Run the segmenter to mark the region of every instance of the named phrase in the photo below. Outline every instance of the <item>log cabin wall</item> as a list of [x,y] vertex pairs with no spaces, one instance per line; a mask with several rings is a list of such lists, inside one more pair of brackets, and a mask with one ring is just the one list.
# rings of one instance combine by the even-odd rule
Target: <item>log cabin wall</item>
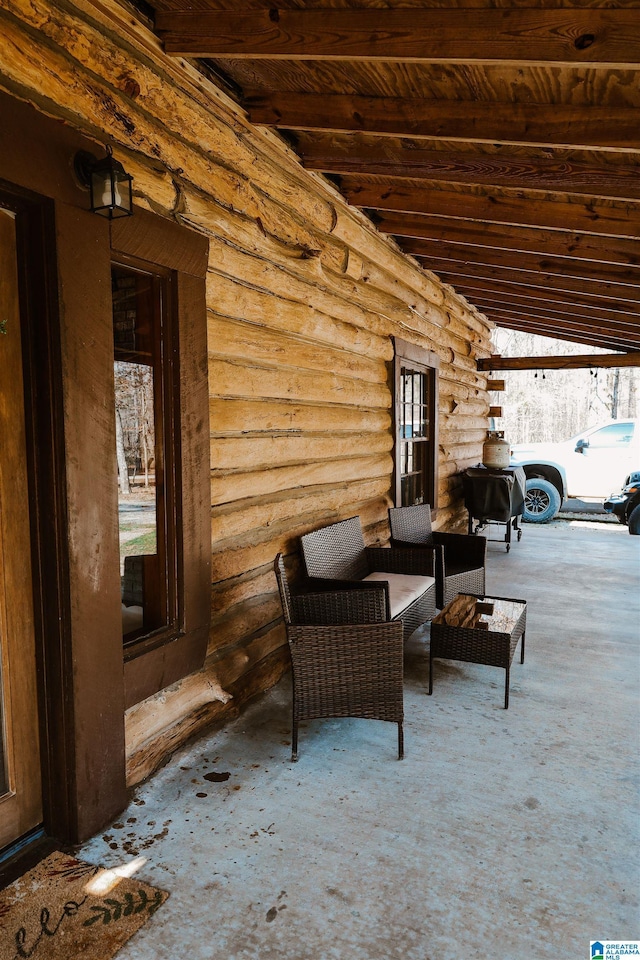
[[115,0],[3,0],[0,16],[0,88],[101,145],[108,141],[134,179],[134,205],[205,234],[209,242],[207,290],[211,473],[212,621],[205,669],[128,710],[126,721],[129,784],[148,776],[176,746],[208,724],[233,716],[246,699],[273,684],[289,665],[271,563],[277,551],[294,555],[301,532],[359,513],[369,542],[386,540],[393,471],[392,399],[390,373],[394,336],[430,350],[439,357],[439,511],[434,525],[453,528],[465,519],[457,473],[480,459],[488,421],[487,375],[478,372],[476,359],[490,355],[490,322],[381,235],[321,177],[302,169],[293,152],[275,135],[250,126],[242,111],[189,63],[166,58],[153,34]]

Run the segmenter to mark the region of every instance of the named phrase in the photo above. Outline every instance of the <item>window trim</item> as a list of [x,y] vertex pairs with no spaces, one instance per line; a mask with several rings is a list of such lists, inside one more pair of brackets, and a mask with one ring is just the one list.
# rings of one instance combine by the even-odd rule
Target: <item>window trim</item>
[[402,421],[401,406],[401,391],[400,380],[402,368],[408,365],[420,372],[427,373],[428,396],[426,401],[431,412],[431,435],[428,441],[429,451],[427,469],[427,480],[431,490],[425,489],[425,500],[429,495],[428,501],[433,511],[438,508],[438,468],[439,456],[438,433],[438,387],[439,357],[434,352],[394,336],[393,384],[394,434],[394,463],[393,490],[394,502],[396,506],[402,505],[401,483],[402,477],[401,460],[402,442],[398,432]]
[[208,239],[194,231],[145,211],[136,210],[136,216],[111,222],[111,261],[160,276],[166,270],[170,276],[170,305],[174,335],[169,348],[178,354],[179,363],[173,379],[175,420],[174,470],[176,525],[175,575],[177,596],[176,629],[161,629],[124,648],[125,707],[129,708],[202,667],[206,656],[210,622],[210,569],[211,563],[210,516],[209,423],[206,316],[206,274],[208,263]]

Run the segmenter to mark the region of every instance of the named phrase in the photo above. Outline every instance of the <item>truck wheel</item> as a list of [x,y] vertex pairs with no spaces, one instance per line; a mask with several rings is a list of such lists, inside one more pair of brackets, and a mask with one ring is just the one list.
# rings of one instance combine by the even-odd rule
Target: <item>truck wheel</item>
[[532,523],[541,523],[549,521],[555,517],[559,511],[561,504],[560,494],[554,485],[549,481],[538,478],[533,478],[526,481],[526,489],[523,520]]
[[629,521],[628,525],[630,534],[635,535],[640,535],[640,504],[638,504],[632,511],[629,517]]

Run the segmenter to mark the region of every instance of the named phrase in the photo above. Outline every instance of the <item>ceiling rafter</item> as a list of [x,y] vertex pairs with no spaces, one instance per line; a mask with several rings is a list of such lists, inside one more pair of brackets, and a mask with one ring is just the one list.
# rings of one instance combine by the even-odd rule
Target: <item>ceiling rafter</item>
[[473,302],[483,312],[501,309],[515,309],[529,316],[548,316],[551,312],[555,317],[567,319],[576,318],[591,322],[596,326],[605,324],[614,329],[619,331],[623,329],[631,333],[635,328],[633,320],[628,313],[602,310],[601,308],[590,308],[565,302],[538,301],[531,299],[516,298],[512,296],[506,297],[478,292],[473,297]]
[[159,12],[155,23],[168,52],[185,56],[224,58],[372,61],[504,62],[625,67],[640,65],[640,10],[596,9],[360,9],[271,9],[266,10]]
[[[629,339],[616,338],[603,331],[595,330],[587,326],[566,325],[562,327],[563,332],[571,335],[564,338],[574,341],[613,351],[635,352],[637,344],[637,338]],[[519,330],[546,337],[553,338],[558,338],[558,324],[554,321],[545,322],[538,320],[532,320],[517,314],[510,316],[502,314],[499,320],[499,325],[508,329]]]
[[460,101],[343,95],[299,94],[277,92],[266,95],[255,95],[245,98],[244,105],[252,122],[292,130],[314,130],[326,132],[356,132],[403,138],[493,143],[497,140],[513,145],[522,144],[623,152],[640,148],[640,128],[637,109],[630,107],[612,108],[569,104],[554,105],[506,102]]
[[603,300],[599,297],[588,297],[562,291],[558,291],[540,287],[532,288],[521,285],[482,281],[481,279],[467,280],[461,277],[456,282],[457,289],[474,302],[506,302],[516,304],[523,308],[530,304],[536,305],[549,302],[549,308],[561,313],[582,311],[585,316],[604,319],[609,318],[615,321],[616,315],[628,319],[630,314],[640,313],[638,306],[628,301]]
[[[608,321],[594,321],[593,318],[576,315],[567,315],[561,319],[567,329],[577,330],[591,327],[595,332],[621,339],[634,336],[638,327],[631,322],[626,323],[619,321],[612,323]],[[519,310],[515,305],[499,306],[491,307],[493,313],[498,316],[520,317],[528,321],[555,323],[560,315],[554,311],[546,311],[542,308],[537,310],[529,308]]]
[[554,275],[547,273],[515,267],[457,262],[438,256],[428,257],[428,268],[439,275],[453,286],[480,279],[498,288],[502,283],[513,287],[554,292],[558,291],[590,298],[600,301],[605,305],[610,302],[634,304],[640,303],[640,285],[604,281],[596,275],[585,278],[574,278],[559,274]]
[[640,5],[594,0],[531,0],[526,8],[493,0],[418,0],[410,7],[373,8],[367,0],[312,0],[284,0],[279,8],[258,0],[228,0],[156,0],[156,28],[169,54],[205,58],[207,66],[229,76],[251,122],[281,131],[307,169],[330,176],[349,203],[364,210],[378,229],[499,325],[625,352],[640,353],[640,85]]
[[305,134],[298,135],[296,146],[306,168],[321,172],[342,174],[355,173],[433,180],[453,184],[472,184],[489,188],[503,187],[520,190],[568,194],[622,201],[640,201],[640,185],[637,164],[628,162],[604,162],[600,153],[598,163],[592,163],[560,157],[538,156],[508,147],[495,153],[453,152],[448,141],[446,150],[435,149],[430,143],[382,138],[343,137],[321,134]]
[[640,201],[615,205],[579,198],[569,201],[546,199],[535,202],[518,194],[496,193],[480,194],[437,187],[431,183],[406,182],[401,179],[391,180],[375,180],[360,176],[347,175],[340,177],[340,189],[350,203],[361,208],[420,214],[424,216],[443,217],[486,223],[518,225],[581,232],[595,235],[629,237],[640,241]]
[[504,248],[495,248],[479,245],[461,245],[453,243],[444,244],[438,240],[420,239],[408,239],[402,242],[403,249],[411,255],[427,259],[434,257],[441,259],[445,257],[448,261],[493,266],[514,268],[536,273],[543,273],[582,280],[586,282],[599,282],[603,280],[618,283],[626,283],[633,286],[640,284],[640,267],[600,262],[596,265],[589,261],[553,256]]
[[600,237],[593,235],[525,226],[501,225],[429,218],[418,215],[379,214],[375,219],[378,229],[390,235],[463,245],[481,246],[493,249],[502,249],[553,257],[560,257],[605,263],[616,263],[631,266],[640,266],[640,248],[638,242],[626,238]]

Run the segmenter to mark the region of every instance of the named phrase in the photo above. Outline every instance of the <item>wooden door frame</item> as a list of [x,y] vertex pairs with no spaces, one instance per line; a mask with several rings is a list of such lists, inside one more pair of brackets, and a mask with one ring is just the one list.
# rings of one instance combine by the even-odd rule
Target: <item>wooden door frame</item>
[[77,833],[76,814],[73,801],[75,780],[72,745],[74,736],[70,618],[69,562],[66,533],[67,525],[63,410],[54,203],[40,195],[0,179],[0,202],[15,211],[24,379],[26,450],[29,488],[34,614],[38,684],[44,828],[47,834],[67,841]]
[[[125,710],[202,666],[207,650],[210,614],[210,513],[206,299],[207,237],[137,207],[133,217],[111,222],[90,212],[87,193],[73,178],[73,159],[78,150],[96,151],[96,143],[1,91],[0,101],[8,147],[0,156],[0,189],[26,212],[20,258],[30,257],[39,282],[25,285],[23,352],[32,528],[43,773],[44,826],[49,835],[69,844],[90,838],[121,812],[127,803]],[[113,334],[110,263],[125,257],[165,267],[176,274],[180,344],[180,465],[183,487],[183,624],[178,639],[123,661],[118,539],[113,376]]]
[[439,358],[436,353],[412,343],[396,337],[392,337],[394,348],[394,359],[391,368],[394,418],[393,422],[394,442],[394,469],[392,487],[394,502],[397,507],[402,506],[401,485],[400,439],[398,433],[401,421],[400,400],[400,377],[403,366],[410,366],[428,375],[428,402],[432,417],[427,472],[431,492],[429,505],[435,514],[439,505],[438,481],[439,465],[439,449],[438,426],[439,417],[438,402],[439,388],[438,384],[439,366]]

